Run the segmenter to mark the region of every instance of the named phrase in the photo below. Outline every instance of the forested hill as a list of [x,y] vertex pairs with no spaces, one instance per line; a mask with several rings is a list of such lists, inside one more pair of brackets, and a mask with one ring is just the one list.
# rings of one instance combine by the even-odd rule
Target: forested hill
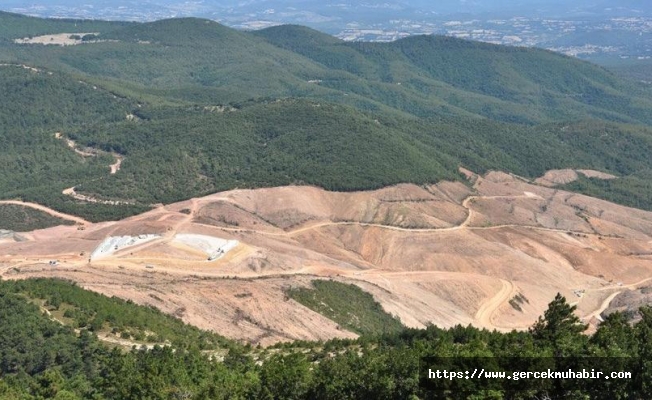
[[[362,109],[387,111],[387,107],[424,117],[436,114],[465,115],[473,114],[503,121],[535,123],[591,116],[617,121],[650,123],[652,102],[646,97],[636,97],[631,88],[607,71],[591,64],[542,50],[499,46],[444,37],[422,36],[408,38],[392,43],[346,43],[304,27],[282,26],[251,33],[238,31],[208,20],[185,18],[122,26],[112,23],[89,25],[87,30],[100,32],[97,39],[103,42],[63,48],[56,46],[7,46],[5,56],[47,67],[54,67],[102,78],[114,78],[189,100],[221,102],[240,101],[255,97],[306,97],[350,104]],[[74,27],[60,22],[50,29],[55,32]],[[14,38],[26,36],[24,30],[16,27]],[[0,21],[16,19],[14,15],[1,14]],[[42,23],[31,36],[41,33],[48,24]]]
[[[431,326],[424,330],[404,329],[381,336],[364,336],[355,340],[334,340],[326,342],[296,342],[265,349],[244,346],[190,326],[150,308],[92,293],[61,280],[0,281],[0,400],[153,399],[309,399],[326,400],[357,399],[527,399],[534,398],[649,399],[652,395],[652,369],[648,360],[652,351],[652,308],[640,308],[641,320],[632,327],[621,313],[610,314],[592,336],[584,335],[585,327],[564,298],[558,295],[529,332],[500,333],[459,326],[444,330]],[[425,377],[424,358],[434,356],[469,362],[472,368],[483,362],[493,371],[527,371],[508,362],[523,362],[535,356],[541,362],[529,371],[572,371],[632,372],[631,379],[532,379],[527,388],[518,388],[510,378],[488,384],[486,380],[467,380],[454,391],[444,391],[451,382],[433,379],[434,391],[419,383]]]
[[[452,106],[495,119],[522,122],[540,122],[544,120],[579,117],[590,115],[617,120],[636,120],[648,123],[652,121],[649,111],[649,97],[645,101],[646,106],[640,108],[632,100],[632,88],[618,80],[611,72],[592,64],[540,49],[502,46],[441,36],[415,36],[389,43],[345,42],[307,28],[298,26],[280,26],[265,29],[254,33],[277,46],[303,55],[331,69],[347,71],[367,81],[400,85],[399,92],[441,100]],[[424,104],[424,110],[396,104],[395,107],[425,115],[433,112]],[[337,88],[337,82],[327,81],[321,85]],[[356,92],[358,86],[344,89]]]
[[109,32],[109,31],[131,25],[133,23],[125,22],[115,22],[91,20],[69,19],[45,19],[33,17],[12,13],[0,11],[0,40],[7,41],[26,36],[36,36],[45,34],[64,33]]
[[[495,46],[442,37],[412,37],[392,43],[347,43],[304,27],[282,26],[255,32],[240,32],[207,20],[188,18],[144,23],[50,20],[0,13],[0,135],[5,145],[0,150],[0,164],[6,173],[0,178],[0,195],[5,198],[24,198],[93,220],[113,219],[144,210],[152,203],[171,202],[230,188],[296,184],[311,184],[337,190],[369,189],[401,182],[423,183],[457,178],[460,164],[480,173],[494,168],[533,178],[552,168],[584,168],[602,170],[622,177],[609,182],[582,181],[574,188],[635,207],[652,209],[650,182],[652,167],[652,102],[650,93],[622,80],[600,67],[542,50]],[[14,39],[35,38],[47,44],[56,40],[51,35],[65,33],[72,37],[67,46],[17,43]],[[76,191],[102,201],[85,204],[61,193],[74,185]],[[123,161],[119,173],[109,175],[109,167],[118,156]],[[84,41],[74,34],[95,34]],[[74,140],[77,152],[66,143]],[[120,205],[101,203],[120,200]]]

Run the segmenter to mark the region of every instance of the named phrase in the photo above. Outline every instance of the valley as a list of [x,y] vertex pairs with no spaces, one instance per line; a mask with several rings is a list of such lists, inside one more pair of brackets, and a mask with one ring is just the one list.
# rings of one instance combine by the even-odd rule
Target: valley
[[[211,21],[187,18],[141,23],[51,21],[0,13],[6,27],[0,47],[0,84],[6,94],[0,115],[8,128],[0,132],[9,145],[0,155],[8,174],[0,179],[2,204],[31,211],[40,229],[11,233],[12,227],[29,227],[8,217],[0,247],[5,279],[42,276],[72,279],[89,289],[152,306],[230,338],[265,346],[280,342],[357,336],[324,316],[288,298],[288,293],[321,278],[358,286],[407,327],[470,325],[503,331],[528,329],[559,290],[572,301],[593,329],[612,302],[631,312],[641,300],[650,274],[651,207],[652,138],[649,93],[596,66],[540,50],[503,47],[436,36],[420,36],[389,43],[348,43],[302,26],[285,26],[241,33]],[[61,44],[67,46],[43,46],[32,41]]]
[[550,361],[566,371],[568,360],[581,362],[573,366],[634,371],[636,379],[617,381],[536,381],[526,392],[513,392],[514,380],[495,387],[464,380],[482,398],[569,398],[559,388],[592,398],[652,398],[652,369],[645,361],[652,352],[652,102],[647,71],[633,64],[617,73],[596,65],[541,49],[505,46],[434,35],[413,36],[387,43],[349,42],[296,24],[243,32],[204,18],[176,18],[143,23],[89,20],[43,19],[0,11],[0,322],[0,400],[81,399],[403,399],[466,398],[465,393],[433,392],[421,369],[433,355],[459,361],[478,356],[509,371],[513,358]]

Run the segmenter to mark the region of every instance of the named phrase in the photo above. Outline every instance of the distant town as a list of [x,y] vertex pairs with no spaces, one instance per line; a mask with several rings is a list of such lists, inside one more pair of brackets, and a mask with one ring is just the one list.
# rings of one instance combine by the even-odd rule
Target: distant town
[[336,34],[338,38],[349,41],[392,41],[413,35],[424,34],[439,34],[496,44],[541,47],[571,56],[579,57],[593,55],[609,55],[621,58],[648,59],[652,56],[652,41],[649,36],[652,31],[652,18],[644,17],[614,18],[604,21],[561,20],[515,17],[507,19],[479,20],[450,20],[438,22],[431,22],[404,20],[390,20],[389,26],[365,27],[352,26]]
[[[104,7],[95,5],[64,6],[34,5],[4,9],[13,12],[42,17],[145,21],[176,17],[195,16],[210,18],[231,27],[246,30],[254,30],[287,23],[306,25],[333,35],[345,41],[389,42],[413,35],[438,34],[497,44],[523,46],[534,46],[576,57],[592,60],[649,60],[652,56],[652,16],[607,17],[584,19],[573,17],[561,19],[526,17],[515,16],[497,19],[451,19],[430,13],[395,11],[396,19],[388,19],[386,15],[393,15],[386,10],[375,14],[346,12],[348,6],[338,9],[332,8],[329,14],[286,7],[281,9],[249,10],[238,7],[207,8],[203,3],[190,1],[166,6],[145,5],[141,7],[130,5]],[[351,21],[352,17],[360,20]]]

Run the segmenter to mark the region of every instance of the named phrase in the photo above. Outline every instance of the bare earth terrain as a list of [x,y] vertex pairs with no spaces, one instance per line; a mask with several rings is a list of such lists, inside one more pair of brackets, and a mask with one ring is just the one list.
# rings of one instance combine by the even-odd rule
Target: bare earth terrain
[[[44,35],[19,39],[15,39],[14,42],[18,44],[32,44],[51,45],[64,46],[77,45],[86,43],[80,39],[86,35],[98,35],[98,32],[91,32],[87,33],[65,33]],[[97,41],[89,41],[93,43]]]
[[[430,322],[443,327],[466,323],[497,330],[527,329],[559,291],[578,306],[578,315],[595,325],[603,311],[627,306],[627,299],[638,302],[652,283],[652,213],[528,182],[508,174],[493,171],[482,178],[465,170],[471,184],[445,182],[424,186],[404,184],[368,192],[336,193],[313,187],[296,186],[251,190],[235,190],[164,206],[122,221],[95,224],[85,223],[86,230],[63,226],[28,233],[22,242],[6,239],[0,243],[0,274],[3,279],[22,279],[36,276],[69,278],[87,289],[152,305],[193,324],[233,338],[265,345],[280,341],[356,336],[326,318],[289,299],[284,293],[289,287],[308,286],[313,279],[332,279],[355,284],[372,294],[387,312],[397,315],[406,326],[423,327]],[[60,260],[57,266],[48,265],[49,260]],[[103,255],[89,261],[91,253]]]
[[578,180],[580,174],[588,178],[593,178],[606,180],[613,179],[617,179],[617,177],[613,175],[599,171],[582,169],[583,170],[564,169],[562,170],[552,170],[548,171],[541,177],[536,179],[534,182],[540,185],[551,187],[566,184]]

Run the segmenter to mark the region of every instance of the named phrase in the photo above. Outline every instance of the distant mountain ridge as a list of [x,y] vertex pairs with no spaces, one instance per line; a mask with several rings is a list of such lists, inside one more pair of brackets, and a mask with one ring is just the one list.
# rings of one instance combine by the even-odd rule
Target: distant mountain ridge
[[[633,89],[619,81],[608,71],[587,63],[541,50],[499,46],[445,37],[416,36],[391,43],[346,43],[308,28],[293,26],[274,27],[252,33],[236,31],[212,21],[187,18],[128,25],[118,29],[111,23],[99,37],[110,42],[89,46],[74,46],[63,52],[58,48],[20,49],[26,61],[38,64],[48,60],[46,65],[100,77],[110,77],[144,86],[145,90],[183,90],[192,88],[202,96],[192,96],[188,90],[182,95],[185,101],[204,100],[204,95],[217,102],[239,101],[257,97],[305,97],[340,102],[368,110],[379,110],[385,106],[422,117],[438,113],[457,115],[474,114],[503,121],[533,123],[588,116],[624,122],[652,122],[651,114],[634,104],[622,107]],[[636,103],[644,103],[644,109],[652,106],[650,98],[639,98]]]
[[[281,26],[254,32],[241,32],[208,20],[189,18],[136,23],[36,19],[0,12],[0,64],[36,66],[38,73],[21,67],[0,67],[0,80],[5,96],[0,134],[11,152],[0,154],[7,167],[19,162],[0,187],[5,197],[22,197],[94,219],[113,218],[134,212],[153,203],[170,202],[229,188],[307,183],[337,190],[369,189],[401,182],[423,183],[456,178],[459,165],[481,172],[494,168],[534,178],[553,168],[584,168],[602,170],[622,177],[600,190],[607,198],[650,209],[652,201],[644,190],[652,165],[649,155],[652,150],[652,101],[647,90],[623,81],[601,67],[543,50],[499,46],[439,36],[416,36],[390,43],[348,43],[305,27]],[[97,42],[65,46],[14,43],[14,39],[37,35],[97,32]],[[52,136],[59,131],[82,146],[100,150],[97,157],[81,158]],[[60,192],[71,186],[90,197],[137,205],[81,204]],[[109,153],[119,154],[124,160],[118,173],[108,175]],[[32,107],[36,98],[44,112],[26,114],[21,120],[11,110]],[[42,178],[52,174],[67,177],[58,182]],[[60,91],[73,93],[73,97],[61,96]]]

